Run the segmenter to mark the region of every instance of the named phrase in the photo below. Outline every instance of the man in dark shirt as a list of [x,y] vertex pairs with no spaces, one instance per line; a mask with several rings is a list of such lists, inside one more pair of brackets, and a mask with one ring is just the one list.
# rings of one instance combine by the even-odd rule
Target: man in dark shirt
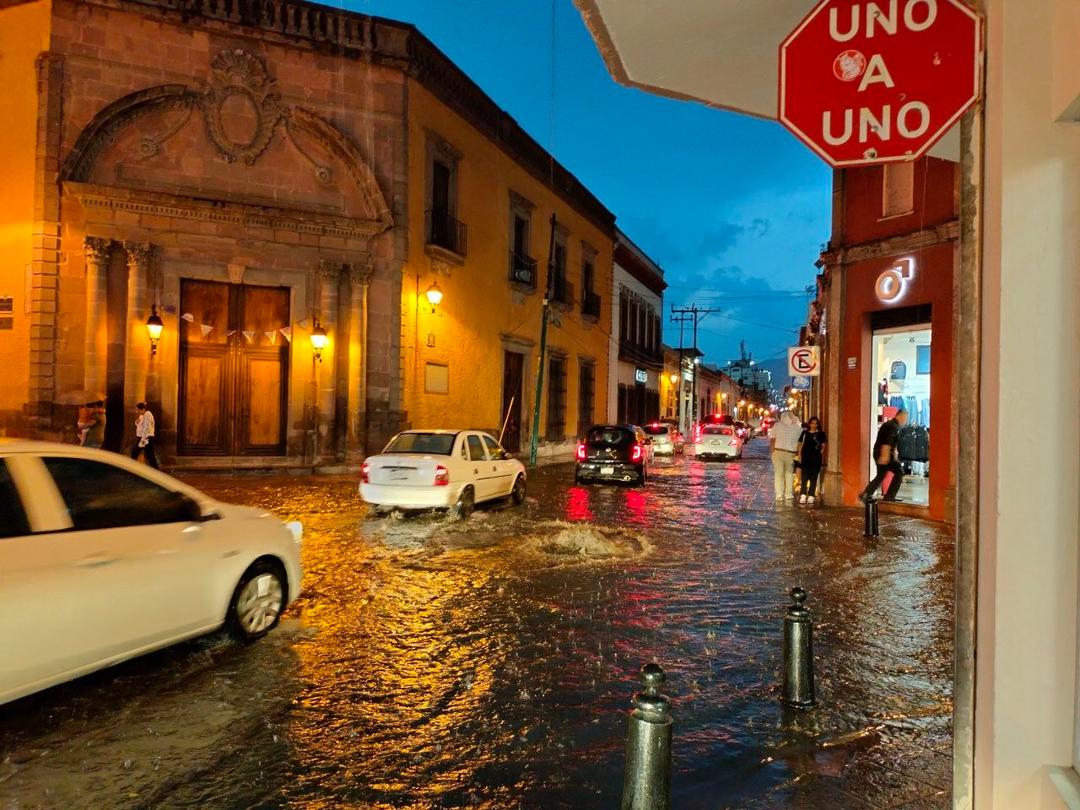
[[882,484],[888,473],[892,472],[892,479],[884,493],[884,501],[895,501],[903,479],[903,470],[896,456],[899,430],[908,422],[908,412],[901,408],[893,418],[883,423],[879,429],[873,449],[873,456],[876,467],[876,474],[859,497],[864,502],[873,497],[876,491]]

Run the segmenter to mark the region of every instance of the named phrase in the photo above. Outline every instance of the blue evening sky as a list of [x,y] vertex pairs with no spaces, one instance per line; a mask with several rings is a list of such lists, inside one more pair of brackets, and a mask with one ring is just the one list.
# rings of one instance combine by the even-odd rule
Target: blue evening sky
[[675,347],[680,336],[669,320],[670,306],[692,303],[723,307],[723,314],[707,317],[698,337],[707,362],[721,364],[737,356],[741,339],[759,360],[780,357],[804,320],[808,301],[803,289],[814,282],[816,260],[821,244],[829,239],[831,174],[827,166],[776,123],[716,110],[691,102],[668,100],[614,83],[571,0],[555,0],[555,62],[553,71],[552,3],[533,0],[345,0],[346,8],[413,23],[616,214],[618,225],[664,268],[669,286],[665,299],[665,342]]

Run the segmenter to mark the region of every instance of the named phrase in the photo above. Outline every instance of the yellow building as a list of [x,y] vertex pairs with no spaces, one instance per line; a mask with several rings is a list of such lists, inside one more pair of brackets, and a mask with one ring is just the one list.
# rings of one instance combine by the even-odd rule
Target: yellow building
[[407,426],[415,428],[454,427],[487,429],[499,436],[505,422],[504,442],[513,452],[528,446],[532,427],[543,308],[551,252],[551,305],[539,428],[542,456],[568,451],[587,425],[606,420],[615,227],[613,215],[543,149],[449,62],[437,66],[441,76],[429,74],[408,83],[409,191],[408,257],[402,280],[403,407]]

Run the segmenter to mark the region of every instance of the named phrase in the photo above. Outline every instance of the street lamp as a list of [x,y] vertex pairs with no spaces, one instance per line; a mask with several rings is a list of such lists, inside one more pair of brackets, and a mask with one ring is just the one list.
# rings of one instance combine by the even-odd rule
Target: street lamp
[[310,337],[313,350],[313,356],[318,362],[322,363],[322,353],[328,344],[328,336],[326,331],[319,323],[316,319]]
[[677,373],[674,373],[670,374],[669,379],[672,385],[675,385],[678,381],[679,378]]
[[437,307],[441,302],[443,298],[443,292],[437,283],[437,281],[433,281],[431,285],[425,290],[425,296],[431,308],[431,312],[434,313]]
[[151,356],[156,355],[158,343],[161,337],[164,327],[163,322],[157,312],[156,305],[152,305],[152,311],[145,324],[146,329],[150,340],[151,348]]

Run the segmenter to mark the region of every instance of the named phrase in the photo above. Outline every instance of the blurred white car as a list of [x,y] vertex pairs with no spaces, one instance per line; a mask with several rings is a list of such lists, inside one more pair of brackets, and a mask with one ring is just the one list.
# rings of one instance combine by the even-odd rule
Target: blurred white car
[[476,503],[509,497],[515,505],[520,505],[526,498],[526,471],[524,465],[501,447],[492,436],[478,431],[434,430],[410,430],[396,435],[379,455],[369,457],[362,465],[360,491],[362,499],[376,509],[449,509],[459,518],[469,517]]
[[700,459],[713,458],[720,458],[733,459],[742,457],[744,444],[743,439],[739,436],[737,426],[721,424],[706,424],[701,427],[695,443],[695,456]]
[[681,435],[674,426],[666,423],[654,422],[646,425],[642,429],[652,442],[654,455],[671,455],[682,454],[684,450],[684,443]]
[[121,455],[69,445],[0,439],[0,645],[0,704],[142,654],[228,625],[239,638],[252,641],[276,626],[280,613],[299,593],[301,581],[300,545],[302,529],[298,523],[286,525],[262,510],[222,504],[167,475]]

